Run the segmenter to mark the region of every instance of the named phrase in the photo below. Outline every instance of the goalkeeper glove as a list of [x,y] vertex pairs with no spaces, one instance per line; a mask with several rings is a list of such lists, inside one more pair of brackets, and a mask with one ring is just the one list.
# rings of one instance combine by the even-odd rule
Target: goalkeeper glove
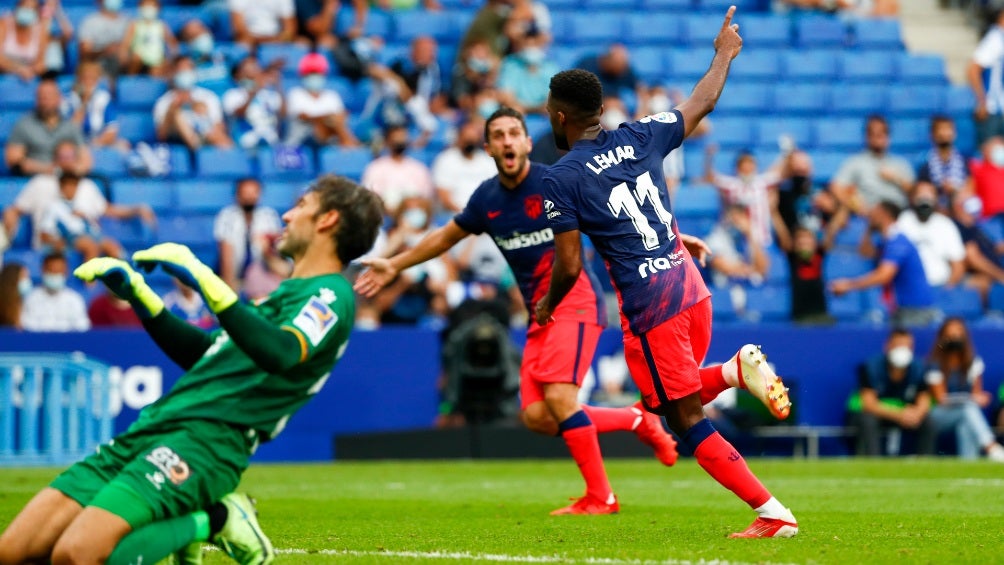
[[153,318],[163,310],[164,304],[162,300],[146,283],[142,275],[131,268],[129,264],[119,259],[108,257],[100,257],[89,260],[75,269],[73,275],[89,283],[99,279],[114,294],[120,298],[129,302],[140,317],[144,319]]
[[221,312],[238,301],[238,295],[207,266],[200,261],[186,246],[174,243],[163,243],[133,254],[133,260],[140,268],[149,272],[159,265],[168,273],[177,278],[185,285],[197,290],[202,294],[209,308],[215,313]]

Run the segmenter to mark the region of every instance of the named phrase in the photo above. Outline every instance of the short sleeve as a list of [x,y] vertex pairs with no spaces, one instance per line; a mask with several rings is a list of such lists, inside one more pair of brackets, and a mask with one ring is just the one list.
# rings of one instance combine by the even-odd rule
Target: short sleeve
[[169,91],[164,94],[157,100],[153,109],[153,117],[155,125],[159,125],[162,124],[166,116],[171,103],[173,99],[173,93]]
[[832,182],[837,185],[848,185],[855,184],[856,166],[857,159],[854,157],[850,157],[841,164],[833,178]]
[[223,94],[222,103],[224,113],[229,116],[234,114],[238,108],[242,106],[247,99],[247,94],[245,90],[238,88],[230,88]]
[[488,231],[486,211],[482,203],[482,199],[480,195],[481,186],[474,192],[461,212],[460,212],[453,218],[457,225],[466,231],[473,234],[480,234]]
[[664,157],[682,144],[685,132],[684,120],[682,115],[677,109],[669,112],[663,112],[647,116],[625,126],[634,131],[641,134],[645,139],[646,143],[658,151]]
[[295,14],[295,9],[293,0],[286,0],[280,3],[278,11],[278,16],[283,19],[293,17]]
[[27,145],[28,137],[26,130],[28,117],[24,116],[16,122],[12,130],[8,139],[8,144],[21,145]]
[[973,53],[973,61],[983,68],[988,68],[992,66],[1004,56],[1004,36],[995,30],[993,30],[984,36]]
[[579,229],[578,207],[575,203],[574,187],[560,186],[559,182],[553,175],[551,173],[543,179],[544,211],[552,229],[557,234]]
[[944,380],[944,375],[940,370],[931,368],[925,375],[925,381],[928,386],[932,386],[941,384]]
[[905,237],[901,237],[888,241],[884,247],[881,258],[882,264],[887,262],[895,264],[899,268],[903,265],[909,252],[909,244]]

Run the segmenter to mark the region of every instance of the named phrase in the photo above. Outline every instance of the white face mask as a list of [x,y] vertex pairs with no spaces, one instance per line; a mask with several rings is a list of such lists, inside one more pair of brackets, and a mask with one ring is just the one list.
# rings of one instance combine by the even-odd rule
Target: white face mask
[[990,155],[990,159],[991,163],[997,167],[1004,168],[1004,145],[995,145],[991,150]]
[[31,279],[23,278],[18,280],[18,289],[19,293],[22,297],[26,295],[31,291],[33,287]]
[[66,283],[66,275],[55,273],[42,274],[42,285],[52,292],[57,292],[63,289]]
[[412,208],[405,211],[402,215],[402,222],[413,229],[421,229],[425,227],[428,218],[425,210],[418,208]]
[[887,359],[892,366],[896,368],[905,368],[913,361],[913,352],[908,346],[899,346],[890,350],[887,355]]
[[615,130],[623,123],[629,121],[629,116],[618,109],[613,109],[605,111],[600,117],[601,126],[606,130]]

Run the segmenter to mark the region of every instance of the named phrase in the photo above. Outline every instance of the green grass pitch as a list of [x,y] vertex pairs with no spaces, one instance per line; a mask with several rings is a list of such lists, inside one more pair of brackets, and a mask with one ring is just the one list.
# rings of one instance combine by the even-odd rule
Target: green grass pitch
[[[571,461],[477,462],[397,462],[251,466],[240,488],[257,497],[261,522],[281,553],[278,563],[340,563],[385,565],[403,563],[586,563],[615,565],[635,563],[882,563],[999,563],[1004,539],[1004,466],[983,461],[963,462],[949,459],[843,460],[814,461],[750,459],[751,467],[780,500],[791,506],[800,523],[801,533],[794,539],[730,540],[726,535],[747,526],[754,513],[706,475],[691,458],[668,470],[649,460],[612,460],[606,466],[622,506],[619,516],[549,517],[548,512],[581,492],[581,482]],[[6,525],[31,495],[53,478],[55,470],[0,469],[0,526]],[[206,563],[226,563],[220,552],[207,553]]]

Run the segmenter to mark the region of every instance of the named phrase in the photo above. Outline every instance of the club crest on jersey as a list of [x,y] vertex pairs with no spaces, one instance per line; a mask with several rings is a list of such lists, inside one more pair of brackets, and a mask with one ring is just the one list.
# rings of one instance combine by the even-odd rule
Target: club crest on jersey
[[338,320],[337,315],[320,296],[312,296],[293,320],[293,325],[302,331],[312,345],[317,346]]
[[534,220],[538,219],[544,211],[544,204],[542,196],[538,194],[535,194],[527,197],[524,201],[524,208],[527,216]]
[[640,123],[647,123],[652,121],[656,121],[661,123],[668,124],[675,123],[677,120],[676,114],[672,112],[661,112],[659,113],[647,116],[639,120]]

